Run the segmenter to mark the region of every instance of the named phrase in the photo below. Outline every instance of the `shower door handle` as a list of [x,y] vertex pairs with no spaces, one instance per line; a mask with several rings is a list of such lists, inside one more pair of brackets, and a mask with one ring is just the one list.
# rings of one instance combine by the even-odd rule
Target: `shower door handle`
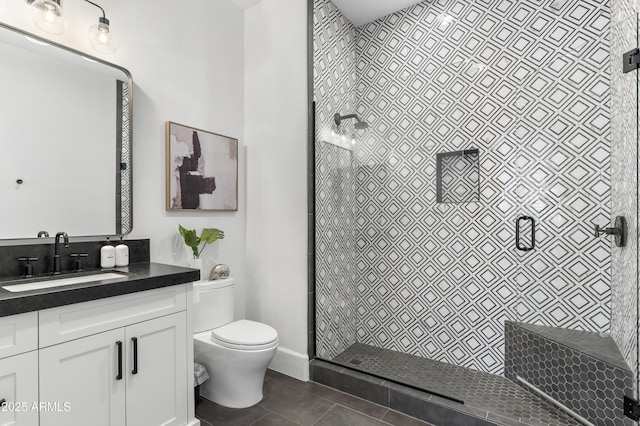
[[[527,216],[519,216],[516,221],[516,249],[523,251],[532,251],[535,247],[535,221],[533,217]],[[520,244],[520,225],[522,220],[528,220],[531,224],[531,245],[528,247]]]

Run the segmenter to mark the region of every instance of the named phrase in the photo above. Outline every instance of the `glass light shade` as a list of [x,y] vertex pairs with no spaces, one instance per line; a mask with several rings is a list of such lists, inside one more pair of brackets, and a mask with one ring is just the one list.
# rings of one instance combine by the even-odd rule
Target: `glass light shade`
[[32,9],[32,18],[36,26],[42,30],[50,34],[59,35],[63,33],[66,27],[66,22],[63,17],[63,11],[61,6],[56,1],[50,0],[37,0],[31,3]]
[[91,27],[88,34],[91,45],[95,50],[103,53],[112,54],[117,50],[118,46],[117,40],[110,31],[108,19],[100,18],[99,23]]

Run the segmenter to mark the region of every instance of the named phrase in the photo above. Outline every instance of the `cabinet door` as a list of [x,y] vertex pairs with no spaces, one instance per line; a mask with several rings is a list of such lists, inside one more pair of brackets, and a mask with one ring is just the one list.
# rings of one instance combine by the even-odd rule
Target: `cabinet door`
[[[127,424],[138,426],[184,426],[187,422],[187,377],[188,371],[186,355],[187,351],[186,313],[182,312],[126,327],[127,355]],[[137,365],[134,356],[137,355]]]
[[0,426],[38,426],[38,354],[36,350],[27,353],[6,358],[0,361],[0,400],[5,399],[6,405],[0,408]]
[[38,349],[38,312],[29,312],[22,314],[0,317],[0,358],[19,354]]
[[[126,363],[124,337],[124,329],[121,328],[42,349],[40,351],[40,404],[51,404],[51,409],[40,410],[40,426],[125,426],[125,395]],[[117,378],[120,364],[122,371],[121,379]],[[62,409],[57,410],[53,408],[56,403],[61,405]],[[121,350],[118,346],[117,342],[121,342]]]

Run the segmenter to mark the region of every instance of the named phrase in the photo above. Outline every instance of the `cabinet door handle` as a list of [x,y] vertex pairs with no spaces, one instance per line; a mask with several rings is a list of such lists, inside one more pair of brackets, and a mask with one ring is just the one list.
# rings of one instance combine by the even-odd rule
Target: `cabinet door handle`
[[122,375],[122,342],[117,340],[116,344],[118,355],[117,353],[118,363],[118,373],[116,377],[116,380],[121,380],[123,376]]
[[131,372],[134,375],[138,373],[138,340],[135,336],[130,339],[132,340],[133,348],[133,368]]

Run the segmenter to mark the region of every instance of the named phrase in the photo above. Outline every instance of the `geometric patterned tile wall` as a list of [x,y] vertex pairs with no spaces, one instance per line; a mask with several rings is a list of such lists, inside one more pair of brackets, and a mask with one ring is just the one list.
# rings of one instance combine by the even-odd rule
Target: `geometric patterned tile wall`
[[[593,222],[604,226],[610,219],[609,9],[607,0],[556,1],[552,0],[486,0],[479,2],[444,0],[436,2],[426,1],[357,29],[357,111],[370,125],[370,130],[354,148],[356,167],[357,236],[358,342],[501,374],[504,360],[504,320],[602,332],[610,331],[610,241],[592,237]],[[480,152],[480,202],[458,204],[436,204],[436,154],[475,148]],[[523,213],[534,217],[538,224],[535,252],[518,252],[514,246],[514,220]]]
[[334,114],[339,113],[343,115],[354,113],[356,106],[356,30],[354,26],[330,0],[314,0],[314,100],[316,104],[316,141],[326,141],[348,149],[352,149],[351,138],[354,132],[352,120],[344,121],[340,127],[340,134],[337,134],[334,119]]
[[[337,130],[332,118],[336,112],[347,114],[355,111],[356,57],[355,28],[333,4],[330,0],[314,0],[314,97],[316,113],[315,199],[316,255],[316,354],[322,358],[331,359],[353,344],[356,339],[356,309],[355,182],[350,139],[331,132]],[[352,132],[352,123],[346,122],[340,127],[343,132]]]
[[316,351],[319,356],[326,359],[332,359],[356,342],[356,315],[357,297],[356,290],[355,213],[355,182],[351,163],[352,151],[319,140],[316,144],[316,304]]
[[637,165],[637,144],[638,134],[636,113],[638,113],[637,72],[622,74],[620,59],[623,53],[637,46],[638,25],[636,12],[628,0],[614,0],[611,5],[612,9],[611,36],[611,115],[612,147],[611,165],[612,175],[612,211],[614,215],[623,215],[627,218],[628,228],[628,245],[624,248],[612,247],[612,303],[611,334],[637,378],[638,334],[636,318],[638,301],[636,296],[638,255],[637,248],[637,210],[638,190],[636,173]]

